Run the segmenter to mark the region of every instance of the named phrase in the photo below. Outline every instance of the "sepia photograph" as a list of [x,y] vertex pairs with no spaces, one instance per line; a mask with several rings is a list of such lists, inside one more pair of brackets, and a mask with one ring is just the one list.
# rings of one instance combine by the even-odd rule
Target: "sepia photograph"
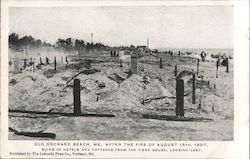
[[239,55],[239,52],[234,52],[234,5],[190,5],[148,6],[91,6],[69,7],[8,7],[8,140],[93,140],[146,141],[234,141],[234,57]]

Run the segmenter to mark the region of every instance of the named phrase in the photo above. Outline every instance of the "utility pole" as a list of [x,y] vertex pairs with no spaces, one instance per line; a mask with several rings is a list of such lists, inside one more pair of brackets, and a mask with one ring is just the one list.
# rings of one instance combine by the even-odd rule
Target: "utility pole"
[[91,44],[93,44],[93,33],[91,33]]
[[147,52],[149,52],[149,38],[147,38]]

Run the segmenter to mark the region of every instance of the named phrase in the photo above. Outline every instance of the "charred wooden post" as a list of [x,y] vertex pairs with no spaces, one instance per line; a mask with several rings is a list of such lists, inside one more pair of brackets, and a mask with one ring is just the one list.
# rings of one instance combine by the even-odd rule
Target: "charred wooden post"
[[195,91],[196,89],[195,86],[196,88],[195,84],[196,86],[195,82],[196,78],[195,80],[195,73],[193,73],[192,86],[192,104],[195,104],[196,102]]
[[40,65],[43,65],[42,58],[40,56]]
[[175,71],[174,72],[176,77],[178,73],[177,63],[175,66]]
[[181,54],[180,50],[178,53],[179,57]]
[[137,55],[138,54],[134,53],[131,55],[131,73],[133,74],[137,74],[138,73],[137,62]]
[[160,63],[159,67],[162,68],[163,68],[162,59],[161,57],[160,59]]
[[50,58],[46,57],[46,65],[50,64],[49,63],[49,59]]
[[120,67],[123,67],[121,58],[120,61]]
[[197,76],[199,72],[199,61],[200,61],[198,57],[197,64]]
[[55,58],[54,56],[54,70],[58,69],[57,68],[56,56]]
[[32,64],[33,66],[33,72],[35,72],[35,59]]
[[176,116],[179,117],[184,117],[184,80],[182,79],[177,79],[176,82]]
[[226,62],[226,72],[229,73],[229,59],[227,57]]
[[81,107],[80,92],[80,80],[78,79],[74,79],[73,90],[74,106],[74,115],[80,115],[81,113]]
[[27,66],[27,59],[24,59],[24,70]]
[[218,59],[216,63],[216,78],[218,78],[218,70],[220,63],[220,59]]
[[65,58],[66,63],[68,64],[69,63],[68,60],[67,55]]

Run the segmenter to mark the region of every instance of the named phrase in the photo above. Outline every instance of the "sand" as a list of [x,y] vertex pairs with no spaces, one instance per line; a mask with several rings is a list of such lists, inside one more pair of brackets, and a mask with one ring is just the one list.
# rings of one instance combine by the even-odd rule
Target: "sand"
[[[192,104],[192,76],[187,74],[182,77],[185,79],[185,117],[204,118],[208,118],[212,121],[197,121],[187,122],[146,119],[142,118],[142,114],[169,115],[175,115],[175,85],[174,66],[178,63],[178,72],[184,71],[195,72],[197,59],[190,57],[184,57],[165,55],[160,55],[163,59],[163,68],[159,69],[159,58],[150,55],[142,57],[138,61],[138,74],[129,74],[130,64],[127,56],[123,58],[123,67],[120,68],[119,59],[112,59],[104,63],[96,62],[91,64],[91,69],[95,69],[99,71],[91,74],[81,74],[76,77],[81,80],[81,108],[83,113],[107,113],[116,115],[112,118],[108,117],[70,117],[58,115],[40,115],[28,113],[21,113],[9,112],[9,127],[22,132],[37,132],[42,131],[56,134],[57,140],[138,140],[233,140],[234,105],[233,84],[233,61],[230,61],[230,73],[225,73],[226,68],[221,66],[219,69],[219,78],[215,78],[215,62],[211,60],[204,62],[200,62],[199,75],[196,76],[197,85],[196,88],[196,104]],[[46,112],[73,113],[73,81],[67,82],[79,72],[89,69],[83,66],[79,69],[67,68],[66,64],[60,64],[57,71],[52,72],[48,77],[48,69],[53,69],[53,64],[46,66],[42,66],[42,69],[35,72],[24,71],[20,73],[9,72],[9,109],[14,110]],[[45,138],[21,136],[9,131],[9,139],[17,140],[22,139],[29,140]],[[164,98],[142,103],[146,99],[150,99],[164,96]],[[104,59],[112,58],[107,56],[103,56]]]

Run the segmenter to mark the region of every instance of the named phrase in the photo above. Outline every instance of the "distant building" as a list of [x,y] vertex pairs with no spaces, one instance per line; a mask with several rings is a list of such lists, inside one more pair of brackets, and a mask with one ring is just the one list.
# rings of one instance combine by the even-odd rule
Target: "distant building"
[[143,45],[144,46],[137,46],[137,50],[142,51],[142,52],[147,50],[147,46]]
[[158,53],[159,51],[157,49],[153,49],[152,52],[153,53]]

